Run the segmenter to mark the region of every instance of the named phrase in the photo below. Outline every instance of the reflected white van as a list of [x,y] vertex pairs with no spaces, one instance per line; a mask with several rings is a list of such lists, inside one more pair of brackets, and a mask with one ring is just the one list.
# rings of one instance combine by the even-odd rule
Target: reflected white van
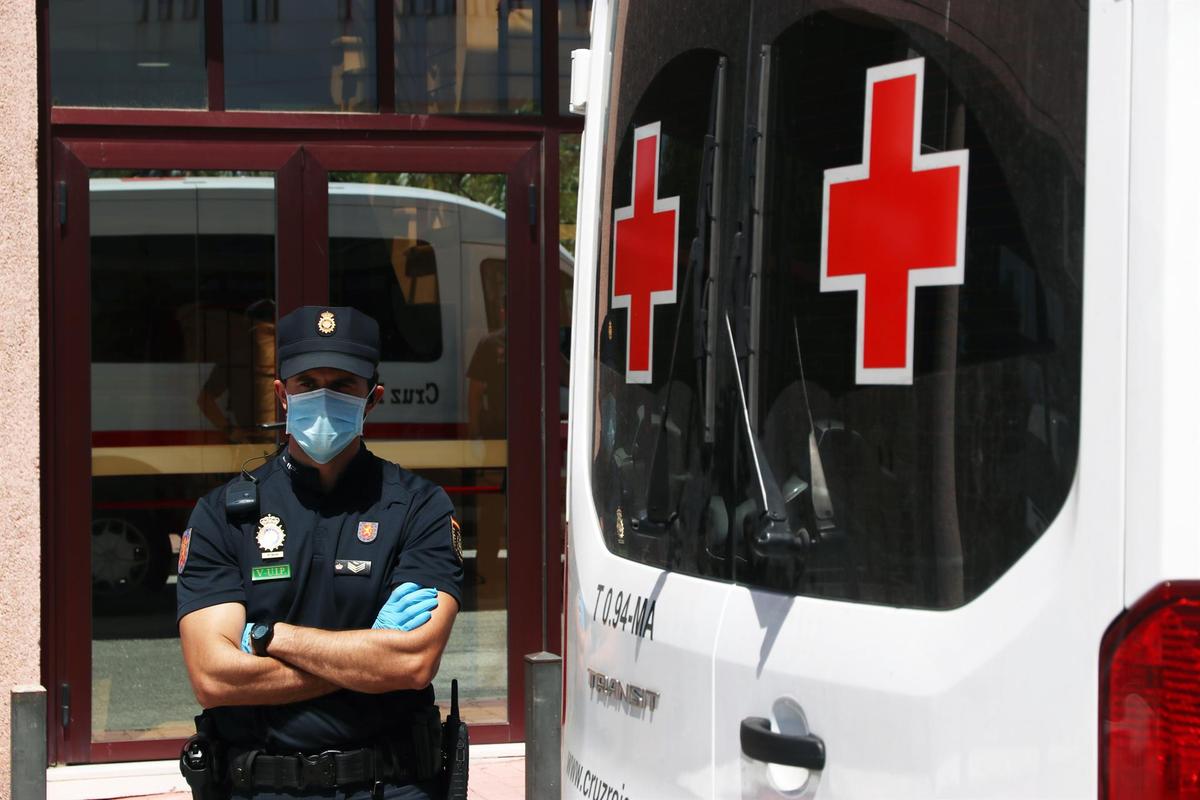
[[[277,294],[297,288],[276,286],[277,231],[275,183],[271,176],[232,175],[216,177],[95,177],[90,180],[91,284],[93,303],[91,396],[93,496],[93,592],[100,609],[136,608],[145,591],[161,588],[174,572],[171,556],[195,499],[257,457],[275,450],[276,421],[274,339]],[[471,471],[473,481],[506,467],[506,218],[500,210],[448,192],[372,182],[369,175],[360,182],[329,182],[328,267],[319,277],[328,281],[330,305],[354,305],[380,322],[384,403],[372,413],[365,433],[380,456],[423,469]],[[570,296],[572,259],[563,251],[559,263],[561,289]],[[504,480],[487,478],[488,491],[499,492]]]

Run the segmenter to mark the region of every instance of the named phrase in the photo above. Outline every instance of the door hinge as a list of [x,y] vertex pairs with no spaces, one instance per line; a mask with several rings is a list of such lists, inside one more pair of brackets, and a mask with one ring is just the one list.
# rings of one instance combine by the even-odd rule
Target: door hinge
[[70,723],[70,715],[71,709],[70,700],[71,692],[69,683],[63,682],[60,686],[60,724],[64,729],[69,727]]
[[58,218],[60,227],[65,226],[67,222],[68,210],[68,183],[65,181],[58,181],[56,193],[56,201],[58,213]]
[[529,199],[529,225],[532,230],[536,230],[538,223],[538,197],[536,184],[530,183],[528,187]]

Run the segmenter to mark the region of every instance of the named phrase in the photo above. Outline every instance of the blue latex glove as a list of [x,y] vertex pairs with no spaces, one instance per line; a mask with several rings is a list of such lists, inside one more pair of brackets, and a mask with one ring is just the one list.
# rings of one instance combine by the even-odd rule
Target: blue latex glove
[[254,623],[246,623],[241,640],[241,650],[248,654],[252,653],[250,641],[250,635],[251,631],[254,626]]
[[438,605],[436,588],[422,588],[410,581],[396,587],[380,611],[372,627],[376,629],[387,629],[411,631],[426,623],[431,617],[431,612]]

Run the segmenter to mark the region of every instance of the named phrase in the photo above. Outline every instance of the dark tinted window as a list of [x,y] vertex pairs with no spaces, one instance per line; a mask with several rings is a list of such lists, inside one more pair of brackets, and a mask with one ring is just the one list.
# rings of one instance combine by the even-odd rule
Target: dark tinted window
[[231,109],[338,111],[371,111],[376,110],[375,3],[368,0],[342,0],[338,2],[292,2],[276,0],[223,0],[223,32],[226,105]]
[[139,235],[105,236],[101,234],[92,237],[93,295],[93,359],[98,362],[182,362],[214,360],[229,349],[228,341],[260,318],[274,322],[274,235]]
[[[957,607],[979,595],[1022,556],[1058,514],[1072,481],[1077,453],[1079,411],[1087,11],[1078,4],[982,1],[969,3],[865,3],[797,18],[794,4],[766,3],[760,20],[762,41],[771,44],[761,246],[755,260],[761,287],[751,291],[755,344],[744,365],[761,446],[784,499],[790,528],[817,539],[806,555],[763,555],[746,540],[737,579],[782,591],[869,602],[936,608]],[[922,156],[965,150],[969,155],[962,285],[917,286],[911,293],[911,378],[889,386],[857,373],[860,316],[894,312],[902,318],[893,334],[904,337],[904,274],[886,271],[952,263],[915,245],[911,233],[944,211],[930,188],[901,183],[838,208],[839,220],[827,222],[826,170],[863,164],[867,70],[919,58],[925,59],[919,150]],[[822,233],[828,223],[828,242],[840,241],[839,267],[867,275],[864,306],[857,291],[822,291]],[[877,102],[872,136],[904,137],[887,129]],[[872,179],[885,175],[883,155],[873,149]],[[840,227],[865,216],[849,246]],[[883,299],[897,273],[896,302]],[[903,353],[904,341],[875,336]]]
[[539,46],[542,11],[540,0],[506,0],[502,2],[464,2],[460,0],[393,0],[395,43],[395,102],[398,113],[535,113],[541,110]]
[[697,215],[697,203],[706,179],[705,140],[710,131],[720,55],[712,50],[688,50],[660,69],[643,91],[619,138],[612,177],[609,225],[600,278],[597,339],[599,410],[593,485],[607,544],[617,553],[655,565],[705,574],[717,567],[693,534],[702,505],[691,501],[679,516],[683,497],[702,485],[700,478],[708,469],[703,443],[702,386],[695,357],[696,326],[701,314],[696,288],[704,282],[707,263],[691,263],[692,240],[709,241],[708,220]]
[[203,0],[52,0],[49,5],[50,65],[53,103],[57,105],[107,107],[196,108],[206,105],[206,75]]
[[442,354],[442,319],[437,270],[437,257],[433,247],[427,241],[384,238],[330,237],[330,292],[333,305],[352,304],[379,321],[381,338],[381,361],[437,361]]

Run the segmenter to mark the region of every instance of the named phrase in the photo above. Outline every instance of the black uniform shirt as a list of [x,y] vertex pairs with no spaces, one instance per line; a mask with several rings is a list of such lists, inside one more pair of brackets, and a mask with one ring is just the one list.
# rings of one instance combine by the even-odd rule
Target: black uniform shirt
[[[370,453],[364,445],[328,495],[321,492],[317,471],[281,453],[258,470],[259,517],[231,522],[225,511],[226,484],[203,498],[194,509],[182,544],[177,589],[178,619],[197,609],[231,601],[245,604],[247,622],[280,622],[330,630],[369,629],[394,586],[409,581],[445,592],[461,604],[462,564],[452,545],[451,503],[440,487]],[[419,690],[372,694],[342,690],[307,701],[285,705],[224,707],[212,710],[221,736],[232,744],[275,752],[316,752],[367,745],[394,731],[404,731],[408,709],[429,706],[433,701],[432,686]]]

